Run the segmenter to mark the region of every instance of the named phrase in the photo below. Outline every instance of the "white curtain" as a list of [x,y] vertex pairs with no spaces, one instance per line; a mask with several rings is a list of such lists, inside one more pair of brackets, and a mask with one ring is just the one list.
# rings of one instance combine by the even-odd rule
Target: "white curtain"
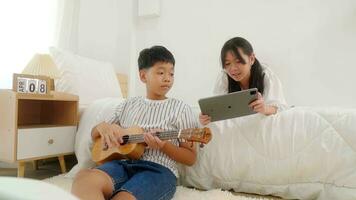
[[[48,53],[48,46],[56,46],[69,50],[76,51],[77,41],[77,28],[79,12],[79,0],[12,0],[0,2],[0,64],[0,89],[12,89],[12,77],[13,73],[20,73],[35,53]],[[0,167],[17,167],[14,165],[0,162]]]
[[9,1],[0,1],[0,26],[1,30],[0,39],[0,89],[8,89],[12,88],[12,74],[21,72],[35,53],[48,53],[48,47],[55,46],[75,52],[77,44],[77,32],[80,0],[13,0]]
[[1,28],[0,41],[0,88],[12,88],[12,73],[20,73],[35,53],[41,53],[46,52],[49,46],[54,44],[53,42],[54,36],[56,8],[57,1],[51,0],[13,0],[9,1],[1,1],[0,6],[0,24]]
[[57,9],[56,25],[55,34],[55,46],[59,47],[59,48],[71,51],[75,53],[77,52],[78,38],[78,28],[79,16],[80,4],[80,0],[58,0]]

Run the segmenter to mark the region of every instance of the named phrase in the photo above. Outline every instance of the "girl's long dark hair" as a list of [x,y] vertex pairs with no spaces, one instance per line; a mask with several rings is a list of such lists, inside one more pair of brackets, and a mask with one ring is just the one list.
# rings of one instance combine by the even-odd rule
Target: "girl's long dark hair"
[[[246,62],[241,56],[238,50],[239,49],[241,49],[243,53],[249,56],[253,53],[253,49],[251,44],[245,39],[240,37],[234,37],[226,42],[222,48],[221,51],[221,60],[222,66],[224,69],[225,58],[227,53],[229,52],[233,53],[236,57],[238,59],[242,62],[241,63],[245,64]],[[261,65],[257,59],[256,57],[254,63],[251,67],[249,84],[249,88],[257,88],[260,93],[263,94],[264,90],[264,73]],[[230,93],[238,91],[242,91],[238,81],[233,80],[228,74],[228,92]]]

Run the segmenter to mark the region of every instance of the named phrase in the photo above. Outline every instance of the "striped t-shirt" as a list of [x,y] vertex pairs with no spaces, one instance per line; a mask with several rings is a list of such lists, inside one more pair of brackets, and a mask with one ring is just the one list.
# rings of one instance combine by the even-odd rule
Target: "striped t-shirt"
[[[183,101],[172,98],[168,98],[164,100],[152,100],[142,97],[134,97],[129,99],[117,106],[113,116],[112,116],[105,122],[111,123],[115,123],[119,125],[123,128],[129,128],[133,126],[138,126],[147,131],[154,129],[160,129],[164,131],[170,131],[191,128],[195,128],[199,127],[197,118],[193,113],[193,112],[189,105],[183,103]],[[178,172],[176,162],[164,153],[159,150],[147,148],[141,158],[143,160],[154,162],[162,165],[168,168],[178,177]],[[172,139],[171,143],[179,147],[179,141],[176,139]]]

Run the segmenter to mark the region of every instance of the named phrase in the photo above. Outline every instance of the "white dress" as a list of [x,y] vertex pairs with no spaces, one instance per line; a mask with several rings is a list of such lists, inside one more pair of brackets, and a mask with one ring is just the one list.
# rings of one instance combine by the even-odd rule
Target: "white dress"
[[[277,112],[284,110],[288,108],[283,92],[281,83],[277,76],[267,67],[263,67],[263,72],[265,73],[264,80],[264,92],[263,97],[266,105],[274,106],[277,107]],[[216,95],[227,94],[228,92],[228,78],[226,72],[222,71],[218,74],[218,75],[214,88],[213,93]]]

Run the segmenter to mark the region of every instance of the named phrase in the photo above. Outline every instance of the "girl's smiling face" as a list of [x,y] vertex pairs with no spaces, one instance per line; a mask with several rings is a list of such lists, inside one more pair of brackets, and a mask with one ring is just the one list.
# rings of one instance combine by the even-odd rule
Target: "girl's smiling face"
[[242,82],[247,83],[249,82],[251,66],[253,65],[255,59],[254,57],[254,53],[249,56],[244,53],[240,48],[238,48],[238,52],[239,52],[241,58],[239,59],[232,51],[228,51],[225,55],[224,64],[223,62],[224,71],[234,80],[241,83]]

